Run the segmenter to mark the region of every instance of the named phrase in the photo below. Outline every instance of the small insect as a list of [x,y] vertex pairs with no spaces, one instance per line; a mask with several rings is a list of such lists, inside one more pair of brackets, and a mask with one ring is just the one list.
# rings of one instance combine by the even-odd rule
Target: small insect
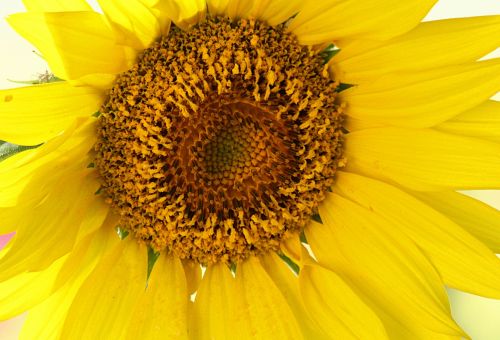
[[43,73],[39,73],[37,78],[38,78],[34,83],[36,84],[40,84],[54,82],[59,80],[55,75],[47,70]]
[[27,84],[31,85],[40,84],[50,83],[54,82],[61,81],[61,79],[57,77],[52,73],[47,70],[43,73],[39,73],[36,78],[37,79],[31,80],[15,80],[7,79],[11,82],[21,84]]

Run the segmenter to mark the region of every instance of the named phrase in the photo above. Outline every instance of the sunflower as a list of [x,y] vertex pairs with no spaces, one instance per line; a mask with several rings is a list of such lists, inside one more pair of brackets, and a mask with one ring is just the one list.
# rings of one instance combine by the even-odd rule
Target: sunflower
[[500,104],[489,99],[500,88],[500,59],[476,61],[499,46],[500,18],[496,16],[420,22],[437,0],[328,0],[320,2],[288,0],[129,0],[99,0],[102,13],[94,11],[84,0],[24,0],[27,11],[7,18],[12,27],[38,49],[51,67],[50,82],[0,92],[0,138],[23,150],[0,162],[0,234],[15,232],[13,240],[0,252],[0,313],[2,320],[29,311],[20,339],[357,339],[459,339],[467,336],[452,319],[445,286],[488,297],[500,299],[500,263],[493,253],[500,252],[500,212],[455,190],[500,188]]

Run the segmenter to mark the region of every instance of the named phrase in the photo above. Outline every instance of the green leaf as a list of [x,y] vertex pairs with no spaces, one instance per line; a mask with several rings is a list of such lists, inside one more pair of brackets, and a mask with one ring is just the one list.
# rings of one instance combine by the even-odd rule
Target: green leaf
[[300,268],[298,264],[297,264],[291,259],[282,253],[278,253],[278,256],[291,268],[294,273],[298,275],[300,271]]
[[333,44],[329,44],[326,48],[319,53],[323,60],[323,63],[324,65],[328,63],[340,50]]
[[148,263],[147,274],[147,278],[146,282],[148,282],[153,268],[160,254],[159,252],[155,252],[151,247],[148,247]]
[[36,148],[40,146],[41,144],[34,146],[26,146],[18,145],[10,143],[4,141],[0,141],[0,161],[2,161],[15,154],[24,151]]

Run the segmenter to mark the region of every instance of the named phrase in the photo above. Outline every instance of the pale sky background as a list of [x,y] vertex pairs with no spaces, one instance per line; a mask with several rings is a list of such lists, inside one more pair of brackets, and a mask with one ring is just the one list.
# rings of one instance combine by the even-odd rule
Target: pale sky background
[[[19,86],[7,80],[29,80],[36,79],[39,74],[44,73],[47,69],[45,62],[39,57],[33,53],[33,47],[21,38],[7,25],[5,21],[1,19],[0,24],[0,89]],[[451,290],[449,294],[452,305],[453,314],[455,318],[474,340],[500,340],[500,301],[491,300]],[[500,14],[500,0],[441,0],[432,10],[425,20],[434,20],[444,18]],[[17,334],[22,324],[23,315],[10,321],[0,324],[0,338],[4,340],[17,340]],[[20,0],[0,0],[0,19],[10,14],[24,10]],[[470,195],[481,199],[500,210],[500,191],[469,192]],[[498,50],[491,56],[500,56],[500,51]],[[96,1],[88,1],[93,5]],[[496,99],[500,99],[497,94]]]

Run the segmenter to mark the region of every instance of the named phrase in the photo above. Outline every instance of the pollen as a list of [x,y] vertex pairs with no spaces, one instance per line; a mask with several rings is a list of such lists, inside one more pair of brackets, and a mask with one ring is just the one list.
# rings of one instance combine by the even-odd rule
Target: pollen
[[342,114],[336,96],[338,83],[328,77],[321,56],[312,48],[299,45],[297,39],[286,31],[285,24],[274,28],[258,21],[209,18],[187,32],[173,27],[168,36],[163,37],[143,52],[134,67],[119,76],[100,111],[95,163],[102,177],[102,193],[120,216],[120,227],[158,252],[165,252],[206,265],[218,262],[236,263],[250,256],[278,250],[281,243],[304,228],[333,183],[335,173],[342,161]]

